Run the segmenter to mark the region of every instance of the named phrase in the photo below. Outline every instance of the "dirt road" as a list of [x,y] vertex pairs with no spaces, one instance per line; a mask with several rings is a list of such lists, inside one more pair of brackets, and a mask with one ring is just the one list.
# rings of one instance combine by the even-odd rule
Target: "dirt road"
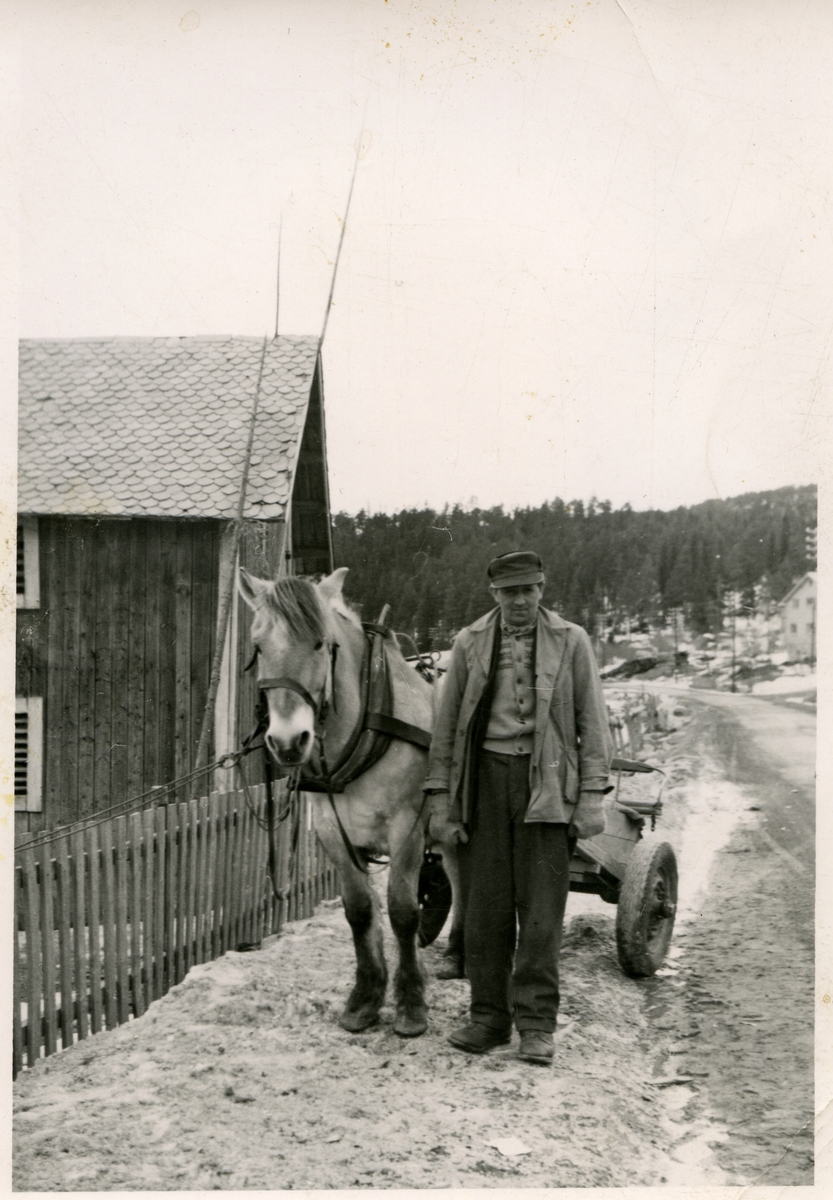
[[[679,1070],[707,1080],[690,1110],[693,1115],[705,1104],[723,1127],[724,1139],[716,1148],[716,1159],[732,1177],[769,1185],[813,1182],[813,1117],[815,714],[789,702],[725,693],[688,691],[655,683],[650,688],[682,697],[695,713],[685,739],[714,770],[716,792],[734,792],[736,821],[730,837],[715,855],[707,892],[699,897],[675,930],[675,991],[659,986],[654,1015],[671,1024],[689,1019],[698,1026],[699,1035],[674,1048]],[[718,803],[714,816],[719,827],[723,820]],[[707,830],[710,816],[704,811],[702,829]]]
[[[654,739],[645,756],[666,766],[668,785],[660,835],[676,846],[681,872],[680,913],[669,963],[653,981],[625,979],[616,960],[612,909],[594,897],[571,896],[563,961],[563,1007],[554,1068],[536,1068],[517,1059],[517,1043],[482,1059],[453,1052],[444,1038],[466,1012],[467,984],[431,980],[431,1026],[426,1036],[409,1043],[392,1034],[389,1009],[376,1029],[352,1038],[335,1024],[354,963],[341,908],[327,906],[259,953],[233,954],[198,968],[138,1021],[82,1043],[24,1073],[15,1084],[15,1190],[132,1190],[628,1186],[812,1182],[812,876],[806,820],[807,780],[784,779],[784,763],[764,758],[755,738],[773,733],[695,698],[682,702],[691,717],[678,732]],[[423,956],[429,976],[437,965],[439,947],[430,947]]]

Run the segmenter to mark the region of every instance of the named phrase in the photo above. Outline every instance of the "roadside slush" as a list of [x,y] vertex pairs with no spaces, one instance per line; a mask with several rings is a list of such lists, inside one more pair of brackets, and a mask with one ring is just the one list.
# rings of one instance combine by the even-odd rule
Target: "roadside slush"
[[692,692],[686,696],[694,716],[677,748],[701,764],[687,786],[690,795],[704,779],[712,788],[733,787],[745,811],[727,841],[713,854],[707,885],[687,913],[682,911],[674,937],[673,979],[656,978],[654,1000],[664,1025],[683,1034],[671,1049],[677,1073],[700,1083],[700,1095],[691,1102],[688,1114],[693,1120],[704,1103],[728,1135],[711,1145],[717,1160],[734,1182],[772,1186],[813,1184],[814,958],[813,804],[814,716],[753,698]]

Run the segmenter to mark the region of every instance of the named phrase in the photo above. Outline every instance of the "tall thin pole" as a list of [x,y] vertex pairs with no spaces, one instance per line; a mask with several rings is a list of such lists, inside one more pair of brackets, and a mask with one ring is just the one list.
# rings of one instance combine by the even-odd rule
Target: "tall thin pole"
[[279,313],[280,301],[280,281],[281,259],[282,233],[282,211],[281,213],[279,228],[279,237],[277,263],[276,309],[274,339],[276,340],[278,336]]
[[251,412],[237,505],[229,547],[225,586],[220,600],[217,620],[216,641],[200,735],[195,761],[194,770],[200,770],[207,765],[209,744],[220,678],[227,631],[234,593],[235,579],[234,567],[242,533],[245,504],[268,338],[268,334],[264,338],[256,387]]
[[339,239],[334,265],[321,334],[319,340],[319,354],[323,344],[333,299],[336,277],[346,230],[349,211],[360,158],[363,129],[362,129],[357,147],[356,158]]
[[[732,612],[732,667],[731,690],[734,694],[737,691],[735,679],[736,659],[735,647],[736,649],[736,615],[737,603],[734,602]],[[737,596],[733,593],[733,601],[737,601]]]

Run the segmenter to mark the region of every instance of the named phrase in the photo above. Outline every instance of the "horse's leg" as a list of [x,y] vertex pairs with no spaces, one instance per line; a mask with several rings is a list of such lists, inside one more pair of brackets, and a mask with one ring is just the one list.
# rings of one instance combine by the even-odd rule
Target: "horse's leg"
[[380,901],[368,877],[353,864],[324,797],[316,795],[313,799],[313,812],[316,831],[326,853],[338,872],[345,915],[352,931],[357,964],[355,982],[339,1021],[342,1027],[351,1032],[358,1032],[376,1023],[384,1000],[387,982],[387,970],[383,947],[383,932]]
[[393,1031],[403,1037],[419,1036],[427,1030],[427,1009],[425,1001],[425,976],[418,958],[417,939],[419,922],[418,881],[423,858],[423,833],[421,825],[414,827],[412,814],[405,814],[411,827],[407,837],[397,845],[392,830],[390,866],[388,889],[388,910],[391,926],[398,943],[399,960],[394,982],[396,1007]]
[[337,864],[342,885],[341,892],[346,916],[351,928],[357,961],[355,982],[339,1021],[341,1027],[350,1032],[359,1032],[376,1023],[384,1000],[387,982],[387,968],[384,956],[380,901],[367,876],[356,869],[345,855],[338,855]]
[[448,945],[443,957],[445,961],[436,973],[439,979],[465,978],[464,927],[465,907],[458,852],[455,845],[444,845],[439,847],[441,851],[443,868],[452,886],[452,921],[448,939]]

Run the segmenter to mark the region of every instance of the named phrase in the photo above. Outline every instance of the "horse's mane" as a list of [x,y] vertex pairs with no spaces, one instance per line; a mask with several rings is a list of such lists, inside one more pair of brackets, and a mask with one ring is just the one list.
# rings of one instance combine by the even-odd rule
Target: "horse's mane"
[[[329,630],[327,609],[313,583],[299,576],[286,576],[269,583],[263,594],[266,605],[271,611],[285,620],[290,630],[300,639],[307,639],[317,642],[325,640]],[[355,624],[360,624],[358,619],[343,601],[333,603],[334,610]]]
[[283,619],[296,637],[316,642],[325,641],[328,631],[327,618],[316,589],[308,580],[294,576],[286,576],[269,583],[263,594],[266,606]]

